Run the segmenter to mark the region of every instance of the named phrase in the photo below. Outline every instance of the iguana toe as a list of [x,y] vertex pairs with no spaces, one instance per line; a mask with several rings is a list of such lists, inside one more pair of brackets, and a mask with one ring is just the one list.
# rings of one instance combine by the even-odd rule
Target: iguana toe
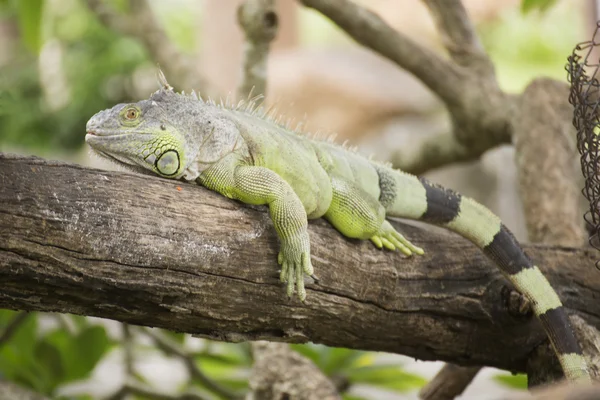
[[423,249],[414,245],[398,232],[393,227],[388,221],[384,221],[379,231],[369,239],[374,243],[376,247],[380,248],[380,249],[384,247],[390,250],[399,250],[406,255],[410,256],[414,253],[420,255],[424,254]]

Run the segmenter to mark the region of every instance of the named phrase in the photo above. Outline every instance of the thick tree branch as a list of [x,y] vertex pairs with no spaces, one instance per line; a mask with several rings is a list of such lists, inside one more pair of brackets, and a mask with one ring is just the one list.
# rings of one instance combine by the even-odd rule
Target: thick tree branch
[[[464,365],[489,365],[516,371],[524,371],[530,351],[546,338],[539,324],[535,319],[512,316],[505,306],[508,284],[475,246],[453,234],[403,225],[399,228],[427,252],[425,256],[407,259],[396,253],[377,251],[370,243],[345,239],[322,220],[309,223],[314,264],[321,278],[320,285],[307,283],[308,297],[306,304],[286,298],[276,270],[277,239],[264,207],[242,206],[197,186],[151,176],[94,170],[73,165],[3,155],[0,164],[0,307],[21,310],[51,311],[98,316],[126,322],[192,333],[205,338],[230,341],[261,340],[322,343],[328,345],[399,353],[427,360],[445,360]],[[600,275],[593,266],[595,255],[591,250],[543,246],[527,246],[528,253],[544,271],[568,308],[593,326],[600,327],[600,304],[596,301],[600,288]]]

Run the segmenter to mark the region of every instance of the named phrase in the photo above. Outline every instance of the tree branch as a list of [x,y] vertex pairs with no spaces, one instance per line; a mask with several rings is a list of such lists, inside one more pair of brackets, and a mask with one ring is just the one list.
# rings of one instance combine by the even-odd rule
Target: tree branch
[[430,12],[435,22],[438,31],[442,38],[443,43],[453,60],[458,64],[464,66],[480,66],[486,68],[488,72],[493,71],[493,66],[478,37],[463,5],[461,0],[423,0]]
[[419,175],[433,169],[455,162],[464,162],[476,159],[483,154],[484,151],[477,151],[466,147],[459,142],[453,132],[445,132],[418,139],[416,136],[412,145],[398,148],[393,155],[392,161],[395,167],[414,174]]
[[[546,338],[536,319],[512,316],[505,305],[508,284],[475,246],[453,234],[396,224],[416,244],[426,249],[426,255],[406,259],[399,254],[376,250],[370,243],[345,239],[322,220],[309,223],[314,265],[321,278],[320,284],[307,283],[308,297],[305,304],[285,297],[285,288],[279,283],[276,265],[277,238],[264,207],[244,206],[197,186],[147,175],[102,171],[38,159],[0,155],[0,307],[19,310],[64,312],[109,318],[133,324],[160,327],[225,341],[265,340],[303,343],[309,341],[334,346],[399,353],[426,360],[444,360],[463,365],[488,365],[515,371],[524,371],[530,351]],[[526,246],[527,251],[547,275],[567,307],[595,327],[600,326],[600,276],[592,265],[596,256],[591,250],[543,246]]]
[[134,11],[127,14],[119,14],[108,5],[106,1],[98,0],[87,0],[88,7],[104,25],[117,32],[134,37],[144,45],[153,61],[158,63],[174,86],[185,90],[200,89],[210,96],[210,88],[200,74],[197,60],[185,54],[178,49],[169,38],[159,21],[155,17],[148,0],[129,0],[129,8]]
[[[440,31],[446,38],[446,44],[457,63],[443,59],[392,28],[375,14],[347,0],[298,0],[307,6],[317,10],[332,20],[358,42],[386,57],[418,78],[444,101],[450,114],[453,131],[433,139],[443,139],[448,149],[444,149],[431,140],[426,140],[419,148],[400,149],[391,159],[394,166],[408,172],[419,173],[435,167],[451,163],[476,159],[486,151],[502,143],[511,143],[513,116],[517,111],[518,97],[506,95],[499,87],[492,64],[480,49],[479,42],[468,21],[465,11],[460,0],[428,0],[427,3],[434,15]],[[434,149],[433,157],[430,149]]]
[[422,388],[419,392],[419,398],[423,400],[451,400],[463,393],[466,388],[480,371],[482,367],[463,367],[452,364],[446,364],[427,385]]
[[458,95],[461,89],[458,79],[459,71],[450,63],[437,55],[433,51],[420,46],[408,37],[392,28],[376,14],[348,0],[298,0],[303,4],[320,12],[338,25],[357,42],[379,53],[413,74],[445,101],[450,101]]
[[250,383],[253,399],[282,399],[287,398],[301,400],[342,400],[332,382],[308,359],[289,348],[287,344],[258,341],[252,344],[255,361]]
[[243,75],[238,91],[238,99],[244,99],[249,98],[252,94],[257,95],[262,95],[266,94],[266,89],[267,63],[270,44],[276,35],[278,26],[278,19],[275,9],[275,4],[274,0],[247,0],[238,7],[238,21],[244,32],[246,41],[244,50]]
[[225,399],[242,399],[243,395],[235,392],[213,380],[206,375],[198,366],[194,358],[187,353],[179,345],[157,331],[146,329],[142,331],[142,332],[151,338],[155,343],[165,354],[179,358],[184,364],[190,376],[195,380],[199,382],[210,391]]
[[7,342],[11,339],[21,325],[26,321],[30,314],[26,312],[21,312],[16,315],[13,318],[7,325],[0,333],[0,348]]

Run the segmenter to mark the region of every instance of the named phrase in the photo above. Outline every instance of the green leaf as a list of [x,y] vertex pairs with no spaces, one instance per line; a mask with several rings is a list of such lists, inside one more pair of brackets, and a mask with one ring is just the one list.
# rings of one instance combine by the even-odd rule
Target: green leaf
[[226,378],[216,379],[216,381],[224,387],[233,390],[239,391],[241,392],[248,389],[248,382],[249,382],[247,377],[243,377],[239,378]]
[[375,386],[402,393],[407,391],[422,387],[427,381],[423,378],[417,375],[404,371],[402,368],[395,365],[371,365],[350,370],[347,374],[348,379],[353,383],[360,383]]
[[78,334],[74,336],[71,335],[64,330],[54,330],[43,339],[57,348],[60,354],[65,370],[64,378],[62,383],[73,381],[85,378],[90,374],[98,362],[110,347],[111,344],[104,328],[96,325],[85,328]]
[[166,329],[162,329],[161,331],[163,335],[167,336],[173,341],[179,344],[183,344],[185,340],[186,336],[186,334],[167,330]]
[[533,10],[538,9],[541,11],[545,11],[547,10],[556,3],[556,0],[522,0],[521,6],[521,10],[523,13],[527,13]]
[[318,366],[320,365],[321,354],[326,347],[309,344],[290,344],[290,347],[295,351],[309,359]]
[[69,373],[66,380],[76,380],[85,378],[91,373],[98,362],[110,347],[110,342],[104,327],[96,325],[97,326],[91,326],[82,331],[72,343],[70,354],[69,365]]
[[346,371],[355,366],[354,364],[363,359],[360,364],[367,365],[371,364],[373,356],[372,354],[364,351],[353,350],[344,348],[330,348],[329,350],[327,359],[325,363],[322,367],[323,371],[329,376],[340,371]]
[[[9,379],[15,380],[17,375],[30,375],[24,370],[31,370],[35,363],[33,351],[37,336],[37,314],[31,313],[26,319],[15,331],[13,335],[8,342],[4,343],[0,348],[0,372]],[[4,326],[18,314],[15,312],[2,312],[1,318]],[[34,387],[32,381],[22,382],[30,388]]]
[[343,400],[368,400],[363,397],[358,396],[354,395],[343,394],[342,396]]
[[[19,312],[11,310],[0,309],[0,328],[2,328],[8,324]],[[2,94],[1,91],[0,94]]]
[[499,374],[494,376],[494,380],[495,380],[505,386],[517,389],[521,389],[526,390],[527,388],[527,375],[523,374],[515,374],[517,375],[509,374]]
[[60,351],[53,345],[45,341],[39,341],[35,347],[35,357],[38,377],[42,377],[44,381],[45,390],[42,392],[50,394],[55,390],[58,385],[63,381],[65,373]]
[[26,47],[34,53],[38,53],[41,47],[41,30],[44,1],[42,0],[22,0],[17,2],[17,11],[21,36]]

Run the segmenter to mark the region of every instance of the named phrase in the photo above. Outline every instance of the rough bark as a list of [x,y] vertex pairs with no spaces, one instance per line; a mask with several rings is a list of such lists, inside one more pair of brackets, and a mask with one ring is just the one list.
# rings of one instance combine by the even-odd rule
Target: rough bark
[[[187,332],[211,339],[232,341],[257,340],[322,343],[328,345],[399,353],[426,360],[445,360],[464,365],[488,365],[515,371],[524,371],[529,353],[546,338],[537,320],[512,315],[507,309],[508,283],[472,244],[453,234],[401,224],[395,225],[428,253],[424,256],[407,259],[396,253],[377,251],[370,243],[345,239],[323,220],[309,223],[314,264],[321,280],[319,285],[307,283],[308,297],[305,304],[286,298],[276,270],[277,239],[264,207],[243,206],[197,186],[145,175],[103,171],[38,159],[3,155],[0,159],[0,297],[0,307],[12,309],[65,312],[109,318],[125,322]],[[600,304],[596,301],[600,288],[600,275],[592,265],[596,255],[589,249],[527,245],[527,251],[546,274],[571,312],[578,314],[594,327],[600,326]]]

